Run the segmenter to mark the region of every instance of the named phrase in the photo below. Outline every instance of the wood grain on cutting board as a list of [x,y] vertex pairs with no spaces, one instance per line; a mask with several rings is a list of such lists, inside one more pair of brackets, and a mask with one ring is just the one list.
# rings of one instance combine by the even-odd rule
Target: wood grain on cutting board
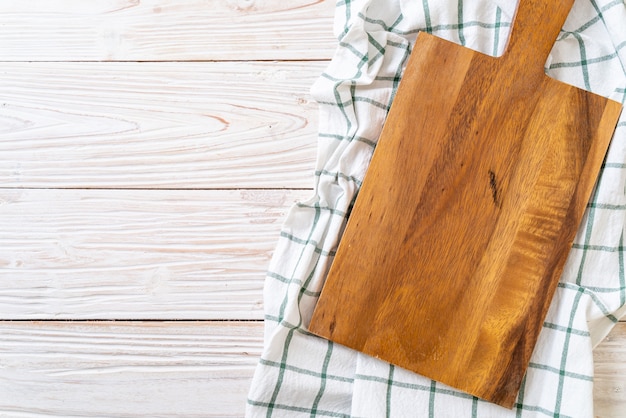
[[503,406],[513,406],[535,344],[619,116],[622,104],[549,78],[544,74],[544,64],[573,2],[521,0],[505,55],[496,59],[424,33],[419,34],[392,107],[309,328],[314,333]]

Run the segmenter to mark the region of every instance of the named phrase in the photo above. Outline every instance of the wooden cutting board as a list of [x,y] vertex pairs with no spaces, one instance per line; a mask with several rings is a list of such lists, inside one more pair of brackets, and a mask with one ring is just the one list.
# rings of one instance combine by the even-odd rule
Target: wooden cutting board
[[418,36],[378,144],[308,329],[313,333],[503,406],[512,408],[547,311],[621,111],[621,104],[546,77],[544,70],[546,59],[574,0],[521,0],[505,55],[496,59],[421,32]]

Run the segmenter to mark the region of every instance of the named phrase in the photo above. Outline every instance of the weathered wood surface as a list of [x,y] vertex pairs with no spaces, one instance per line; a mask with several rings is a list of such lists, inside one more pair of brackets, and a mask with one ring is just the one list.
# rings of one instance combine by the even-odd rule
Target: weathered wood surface
[[594,379],[594,405],[596,418],[622,418],[626,416],[626,322],[620,322],[611,332],[608,336],[594,351],[595,372]]
[[315,155],[317,123],[317,106],[309,94],[310,86],[323,70],[324,62],[290,63],[265,63],[189,62],[182,63],[3,63],[0,81],[0,187],[53,188],[311,188]]
[[513,406],[544,319],[621,111],[621,104],[551,79],[544,74],[544,63],[574,1],[521,0],[507,50],[501,58],[493,58],[424,33],[419,34],[410,59],[309,328],[312,332],[508,408]]
[[0,61],[111,61],[248,60],[314,60],[331,58],[337,41],[332,34],[334,1],[322,0],[186,0],[173,2],[165,0],[22,0],[0,2]]
[[[242,417],[247,393],[256,362],[262,347],[262,322],[202,322],[0,322],[0,416],[41,418],[48,417],[179,417]],[[599,418],[623,418],[626,405],[626,323],[621,322],[595,351],[596,373],[594,392],[596,401],[595,416]]]
[[0,319],[262,319],[262,289],[265,272],[287,210],[297,201],[307,198],[311,191],[275,190],[141,190],[0,190]]
[[247,391],[262,345],[262,322],[125,322],[99,323],[46,322],[40,323],[0,322],[0,417],[90,417],[242,417],[245,409]]

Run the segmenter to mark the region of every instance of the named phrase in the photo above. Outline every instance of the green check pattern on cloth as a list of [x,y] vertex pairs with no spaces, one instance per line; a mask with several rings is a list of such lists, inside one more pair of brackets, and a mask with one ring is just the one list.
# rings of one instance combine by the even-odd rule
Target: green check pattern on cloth
[[[515,0],[337,0],[334,29],[340,44],[332,61],[311,90],[320,107],[319,145],[314,197],[293,207],[285,221],[265,284],[265,346],[250,389],[247,407],[248,417],[309,417],[318,416],[341,417],[593,417],[593,349],[626,311],[625,237],[626,211],[626,112],[622,115],[593,196],[589,204],[546,319],[515,407],[511,410],[496,406],[402,369],[309,334],[307,327],[343,230],[402,75],[403,68],[418,32],[424,31],[494,56],[503,53],[516,4]],[[546,64],[546,72],[552,77],[625,103],[626,99],[626,6],[623,0],[577,0]]]

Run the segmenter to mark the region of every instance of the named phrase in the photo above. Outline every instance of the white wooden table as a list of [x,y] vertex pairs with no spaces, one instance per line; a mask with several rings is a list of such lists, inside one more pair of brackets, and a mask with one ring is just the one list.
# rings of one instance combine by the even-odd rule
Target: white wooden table
[[[3,0],[0,7],[0,417],[176,417],[243,416],[249,383],[262,347],[262,289],[265,270],[288,207],[311,193],[316,146],[317,108],[307,92],[332,55],[336,44],[332,34],[333,1],[279,0]],[[598,417],[626,417],[626,323],[620,323],[596,352],[596,408]]]

